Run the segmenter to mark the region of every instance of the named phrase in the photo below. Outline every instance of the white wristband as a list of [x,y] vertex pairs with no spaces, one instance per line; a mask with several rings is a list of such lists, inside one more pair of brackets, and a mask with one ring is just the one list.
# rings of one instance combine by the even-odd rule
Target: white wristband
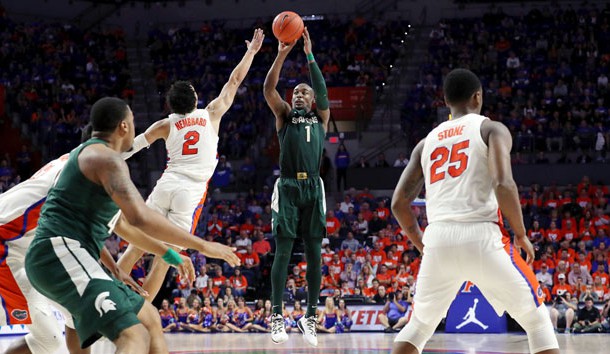
[[129,158],[144,148],[148,148],[150,145],[147,140],[144,133],[141,134],[135,137],[132,147],[130,150],[121,154],[124,159],[128,159]]

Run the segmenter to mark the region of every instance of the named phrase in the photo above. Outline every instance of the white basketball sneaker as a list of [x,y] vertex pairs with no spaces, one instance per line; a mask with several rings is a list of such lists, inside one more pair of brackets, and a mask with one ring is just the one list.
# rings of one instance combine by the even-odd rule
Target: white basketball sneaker
[[302,316],[297,323],[298,327],[302,333],[307,343],[313,347],[317,347],[318,343],[316,329],[317,320],[317,316],[312,316],[308,317]]
[[288,336],[285,330],[285,325],[283,316],[278,314],[273,314],[271,322],[271,335],[272,341],[276,344],[280,344],[285,342],[288,340]]

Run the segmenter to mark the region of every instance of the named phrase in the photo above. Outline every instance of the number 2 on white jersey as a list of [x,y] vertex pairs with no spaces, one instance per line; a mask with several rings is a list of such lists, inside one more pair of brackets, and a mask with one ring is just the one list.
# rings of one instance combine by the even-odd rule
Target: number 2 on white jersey
[[193,130],[188,132],[184,135],[184,140],[182,151],[182,155],[192,155],[197,154],[198,150],[198,148],[194,148],[191,146],[195,144],[199,141],[200,137],[200,136],[199,132]]

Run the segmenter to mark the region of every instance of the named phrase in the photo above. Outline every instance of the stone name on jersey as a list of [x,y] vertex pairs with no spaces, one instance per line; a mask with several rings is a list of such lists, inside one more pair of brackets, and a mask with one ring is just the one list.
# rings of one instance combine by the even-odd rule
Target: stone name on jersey
[[443,132],[438,133],[438,140],[441,141],[444,139],[456,136],[462,135],[465,126],[464,125],[460,125],[460,126],[450,128],[442,131]]

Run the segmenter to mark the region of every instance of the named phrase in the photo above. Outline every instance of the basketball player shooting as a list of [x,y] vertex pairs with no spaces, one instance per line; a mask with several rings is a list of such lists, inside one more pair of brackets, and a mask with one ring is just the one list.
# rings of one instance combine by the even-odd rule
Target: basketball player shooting
[[[283,63],[296,42],[289,44],[279,43],[277,56],[264,82],[264,96],[275,117],[275,123],[280,145],[280,178],[276,181],[272,198],[273,232],[276,242],[276,250],[271,273],[273,314],[272,319],[272,341],[277,344],[288,341],[282,314],[282,302],[288,267],[294,241],[298,237],[303,239],[307,266],[306,277],[308,284],[308,301],[306,314],[296,323],[310,346],[317,346],[316,326],[317,322],[316,313],[321,281],[321,243],[326,234],[325,199],[323,183],[319,175],[324,140],[330,115],[326,85],[322,74],[313,56],[311,41],[306,27],[303,34],[304,49],[307,59],[313,88],[304,83],[298,84],[293,90],[292,105],[283,100],[276,88]],[[312,108],[314,98],[317,106],[316,110]]]
[[[219,139],[218,135],[221,119],[231,106],[237,91],[247,74],[254,57],[261,47],[265,36],[262,29],[256,29],[251,40],[246,42],[247,50],[239,64],[235,68],[217,98],[208,103],[205,109],[197,109],[198,98],[195,90],[189,82],[178,81],[173,84],[168,93],[167,100],[172,112],[169,117],[154,123],[144,133],[137,136],[134,141],[133,149],[124,154],[124,158],[130,156],[160,139],[164,139],[168,154],[167,167],[146,202],[148,206],[165,216],[173,223],[184,230],[194,234],[206,197],[208,182],[212,176],[217,164],[217,147]],[[142,287],[149,293],[148,299],[152,301],[161,287],[168,269],[169,265],[155,256],[151,270]],[[119,259],[118,264],[125,272],[129,272],[144,252],[131,243],[124,255]],[[123,226],[130,227],[126,221]]]
[[[510,162],[512,139],[509,131],[504,125],[480,115],[483,99],[481,83],[475,74],[466,69],[455,69],[447,75],[443,86],[445,101],[451,112],[452,119],[441,124],[433,130],[415,147],[408,165],[403,172],[393,195],[392,210],[402,228],[423,256],[414,299],[415,305],[411,319],[396,337],[393,350],[394,354],[420,354],[449,307],[462,283],[469,280],[476,284],[499,315],[505,310],[526,330],[531,353],[559,354],[558,343],[535,275],[529,266],[534,258],[533,248],[526,236],[516,185],[513,179]],[[425,182],[429,225],[423,234],[411,209],[410,204],[419,194]],[[503,231],[500,209],[515,232],[513,245]],[[519,256],[522,249],[527,255],[527,263]]]

